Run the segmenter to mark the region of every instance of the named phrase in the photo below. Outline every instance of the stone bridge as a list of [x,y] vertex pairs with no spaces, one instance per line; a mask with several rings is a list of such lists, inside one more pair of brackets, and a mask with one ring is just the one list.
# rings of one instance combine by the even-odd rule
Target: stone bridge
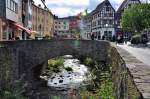
[[[18,79],[23,75],[24,75],[26,81],[31,82],[32,82],[34,86],[34,82],[40,74],[41,71],[47,62],[48,59],[51,58],[59,56],[67,55],[68,54],[72,55],[76,57],[84,56],[88,56],[98,61],[99,62],[105,62],[108,64],[112,65],[113,69],[112,72],[112,76],[114,84],[114,94],[116,98],[115,99],[150,99],[149,95],[150,91],[150,89],[145,91],[143,91],[144,89],[138,85],[140,83],[135,82],[136,77],[135,77],[134,73],[137,73],[135,67],[141,65],[145,65],[140,62],[138,63],[140,64],[132,64],[135,62],[136,59],[132,62],[133,61],[127,61],[127,58],[129,58],[129,55],[133,60],[134,58],[135,57],[131,57],[129,54],[125,55],[125,51],[114,47],[112,47],[110,43],[106,41],[95,41],[73,40],[49,40],[47,41],[18,41],[0,42],[0,89],[2,85],[3,87],[7,84],[12,84],[16,83],[14,81]],[[129,64],[135,65],[134,66],[134,68],[130,69]],[[143,83],[142,85],[146,82],[141,82]]]
[[52,40],[48,41],[18,41],[2,42],[1,45],[2,47],[0,52],[1,52],[2,57],[8,56],[9,59],[7,63],[12,66],[11,71],[13,77],[11,77],[15,79],[17,78],[24,74],[25,74],[25,79],[33,83],[34,80],[37,80],[41,72],[42,68],[47,63],[48,59],[59,56],[68,55],[72,55],[76,57],[83,56],[89,56],[92,58],[97,60],[98,61],[105,61],[107,57],[107,50],[109,46],[109,43],[107,42],[102,41],[100,44],[100,42],[92,41],[87,41],[69,40]]

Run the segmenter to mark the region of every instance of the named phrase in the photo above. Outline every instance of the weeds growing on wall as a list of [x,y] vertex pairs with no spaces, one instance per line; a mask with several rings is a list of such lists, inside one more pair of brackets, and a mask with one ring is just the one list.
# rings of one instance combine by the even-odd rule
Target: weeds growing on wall
[[114,99],[113,94],[113,86],[111,78],[111,66],[105,64],[105,62],[103,62],[99,63],[92,59],[93,58],[85,57],[87,58],[82,58],[82,63],[89,67],[91,73],[92,79],[90,82],[91,83],[84,88],[81,88],[80,93],[80,99]]
[[0,99],[26,99],[28,98],[24,96],[24,94],[26,90],[25,90],[27,86],[27,83],[23,82],[20,78],[20,80],[17,80],[15,84],[16,85],[12,87],[11,85],[11,87],[7,87],[7,86],[4,88],[0,90]]

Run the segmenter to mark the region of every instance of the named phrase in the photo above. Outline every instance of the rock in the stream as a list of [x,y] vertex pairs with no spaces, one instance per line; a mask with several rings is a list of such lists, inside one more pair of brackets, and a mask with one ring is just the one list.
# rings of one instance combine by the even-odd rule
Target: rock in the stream
[[51,77],[51,79],[54,79],[56,77]]
[[59,76],[62,78],[65,76],[61,75]]
[[59,80],[59,83],[63,83],[63,80]]

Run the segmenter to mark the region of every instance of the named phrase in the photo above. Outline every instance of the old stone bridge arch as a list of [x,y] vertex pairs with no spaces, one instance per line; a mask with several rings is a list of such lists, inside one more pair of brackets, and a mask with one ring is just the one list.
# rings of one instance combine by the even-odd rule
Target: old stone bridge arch
[[35,78],[35,70],[37,76],[39,75],[43,65],[46,63],[49,58],[58,57],[56,56],[70,55],[79,56],[83,55],[85,56],[89,56],[94,59],[98,61],[106,61],[107,59],[109,43],[106,41],[96,41],[72,40],[56,40],[40,41],[36,41],[32,40],[34,41],[21,41],[7,42],[3,43],[7,48],[11,49],[12,53],[15,53],[12,58],[14,57],[16,58],[13,62],[12,64],[15,64],[19,66],[15,66],[17,70],[18,74],[15,74],[20,76],[23,74],[27,75],[24,77],[29,81],[33,81]]

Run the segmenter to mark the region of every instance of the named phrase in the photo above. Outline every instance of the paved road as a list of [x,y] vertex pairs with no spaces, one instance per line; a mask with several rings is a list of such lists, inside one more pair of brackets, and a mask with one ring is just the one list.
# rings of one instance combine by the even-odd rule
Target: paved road
[[116,45],[126,50],[130,53],[135,57],[147,65],[150,66],[150,48],[146,47],[140,47],[127,45],[123,44],[125,45]]

